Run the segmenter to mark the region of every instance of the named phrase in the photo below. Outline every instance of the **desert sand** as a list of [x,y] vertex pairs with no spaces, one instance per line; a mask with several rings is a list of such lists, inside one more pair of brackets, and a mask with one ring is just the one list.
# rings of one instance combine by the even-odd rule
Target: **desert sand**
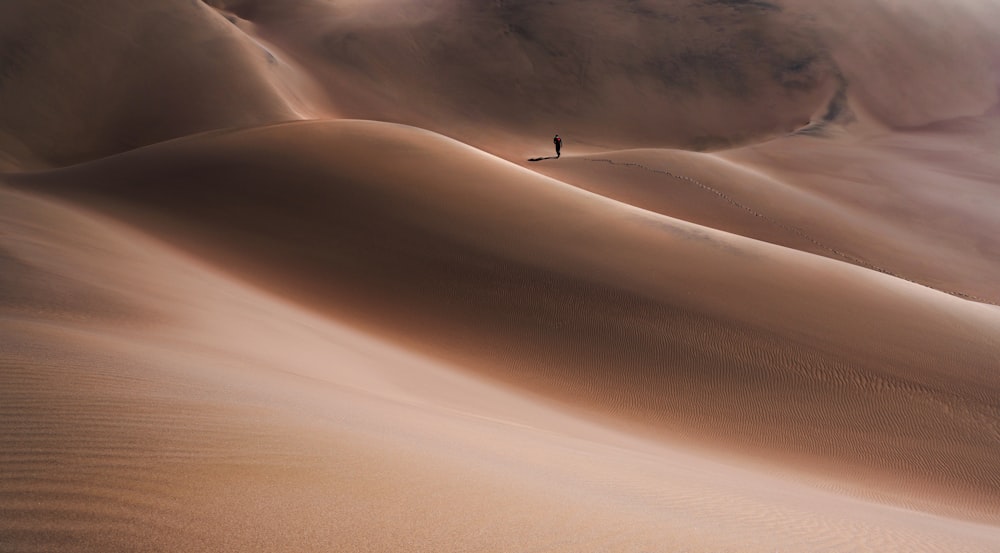
[[[0,551],[281,551],[992,552],[1000,550],[1000,108],[1000,5],[981,1],[722,1],[457,2],[446,0],[183,0],[79,2],[12,0],[0,11]],[[551,135],[564,138],[563,156],[553,158]]]

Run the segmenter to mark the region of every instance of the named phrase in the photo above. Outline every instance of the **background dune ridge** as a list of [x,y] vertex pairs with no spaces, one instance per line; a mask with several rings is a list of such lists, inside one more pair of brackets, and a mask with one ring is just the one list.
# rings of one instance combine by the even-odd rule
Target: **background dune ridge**
[[[997,6],[987,2],[844,2],[830,8],[808,0],[549,2],[237,0],[80,3],[40,0],[0,4],[0,313],[0,550],[376,551],[996,551],[1000,496],[1000,356],[998,164]],[[554,131],[566,139],[562,159],[549,158]]]

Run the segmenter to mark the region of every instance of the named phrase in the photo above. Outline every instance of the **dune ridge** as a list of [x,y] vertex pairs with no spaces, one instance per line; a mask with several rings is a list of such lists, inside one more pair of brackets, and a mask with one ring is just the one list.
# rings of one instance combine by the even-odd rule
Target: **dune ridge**
[[[6,551],[444,551],[983,551],[1000,550],[1000,290],[1000,213],[997,209],[1000,133],[997,5],[987,2],[754,0],[642,0],[467,3],[450,0],[157,0],[142,3],[14,0],[0,4],[0,450],[0,548]],[[555,131],[566,140],[559,160],[548,155]]]
[[[34,282],[47,283],[45,296],[60,308],[5,310],[1,324],[18,348],[4,348],[0,417],[3,427],[1,538],[16,551],[126,548],[130,550],[263,551],[276,548],[428,551],[454,547],[475,551],[543,546],[554,551],[679,548],[696,551],[768,551],[809,546],[826,550],[990,551],[997,546],[995,528],[847,498],[779,473],[765,473],[703,455],[676,443],[643,440],[604,425],[596,426],[546,404],[360,333],[241,284],[203,263],[101,216],[3,187],[0,206],[5,275],[12,259],[34,268]],[[83,288],[89,297],[116,296],[122,305],[96,317],[88,302],[77,306]],[[18,227],[50,223],[29,238]]]
[[[339,121],[289,124],[182,140],[70,169],[13,178],[21,186],[62,194],[128,219],[311,307],[502,380],[698,439],[737,445],[741,449],[807,457],[827,471],[848,473],[863,468],[898,490],[924,489],[945,504],[952,501],[988,516],[997,489],[992,451],[997,434],[982,422],[996,419],[997,311],[865,270],[652,214],[538,176],[456,142],[417,129],[367,122]],[[926,439],[953,443],[954,457],[923,449]],[[819,297],[815,291],[832,280],[838,287]],[[941,462],[957,463],[953,471],[930,469]],[[393,155],[393,165],[377,163],[382,155]],[[961,375],[946,369],[956,363],[964,366]]]
[[[990,276],[996,271],[995,217],[988,205],[993,190],[988,175],[998,168],[985,167],[975,175],[942,178],[942,169],[929,165],[924,176],[916,177],[912,168],[901,172],[903,179],[880,167],[899,153],[871,157],[868,167],[852,155],[855,171],[878,171],[887,177],[883,182],[891,192],[872,192],[869,186],[860,187],[838,174],[838,159],[829,145],[799,144],[800,138],[792,137],[777,142],[718,154],[699,154],[661,150],[607,152],[582,156],[581,161],[610,165],[609,171],[575,163],[539,168],[541,172],[572,182],[578,186],[643,208],[734,233],[836,259],[940,290],[955,296],[995,305],[1000,301]],[[922,182],[932,193],[903,200],[905,190],[914,188],[916,182]],[[959,152],[951,155],[971,168],[982,154],[973,150],[972,155]],[[874,199],[878,209],[892,209],[889,217],[864,216]],[[760,163],[780,151],[781,162]],[[943,200],[948,197],[962,197],[959,202]],[[784,150],[795,151],[795,162]],[[909,154],[910,147],[905,141],[903,151]],[[871,146],[888,149],[886,144]],[[674,180],[685,186],[671,185]],[[922,139],[925,145],[936,143]]]

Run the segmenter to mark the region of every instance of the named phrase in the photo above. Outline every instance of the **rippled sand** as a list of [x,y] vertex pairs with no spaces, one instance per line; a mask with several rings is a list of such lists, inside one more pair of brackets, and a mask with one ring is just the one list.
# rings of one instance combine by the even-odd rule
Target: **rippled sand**
[[[991,50],[1000,40],[982,27],[996,9],[970,1],[950,6],[844,2],[836,13],[807,1],[731,3],[517,3],[252,1],[170,2],[151,3],[8,2],[0,12],[0,231],[0,551],[995,551],[1000,549],[1000,306],[1000,219],[996,203],[1000,128]],[[973,36],[961,47],[907,48],[914,36]],[[564,156],[548,160],[552,127],[565,136]],[[964,87],[937,86],[934,77],[964,82]]]

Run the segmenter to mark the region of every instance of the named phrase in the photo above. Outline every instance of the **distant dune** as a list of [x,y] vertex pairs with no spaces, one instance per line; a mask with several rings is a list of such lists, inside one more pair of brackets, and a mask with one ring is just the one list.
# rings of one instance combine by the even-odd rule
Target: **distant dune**
[[[74,3],[18,0],[0,5],[0,277],[0,547],[5,551],[332,551],[995,551],[1000,549],[1000,157],[998,6],[990,3],[754,1],[523,2],[239,0]],[[556,131],[565,139],[561,159],[549,152]]]

